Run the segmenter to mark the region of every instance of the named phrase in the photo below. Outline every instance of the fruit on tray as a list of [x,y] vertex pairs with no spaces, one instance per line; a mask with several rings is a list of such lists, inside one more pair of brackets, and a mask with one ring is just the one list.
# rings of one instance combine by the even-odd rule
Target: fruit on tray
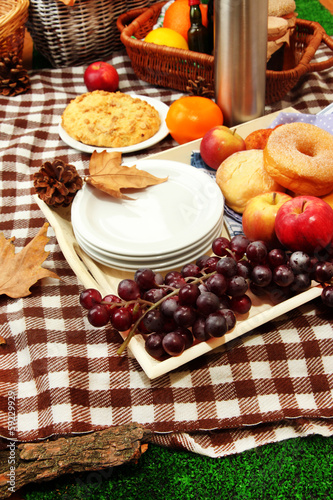
[[333,208],[333,192],[332,192],[327,195],[322,197],[323,200],[327,203]]
[[89,92],[97,90],[102,90],[110,92],[114,92],[118,89],[119,83],[119,76],[117,70],[111,65],[105,62],[101,61],[97,61],[90,64],[86,69],[84,73],[84,81],[87,88]]
[[282,126],[280,125],[275,126],[277,127],[271,128],[258,129],[252,132],[246,137],[245,138],[246,149],[264,149],[267,143],[269,137],[275,128]]
[[211,128],[223,124],[223,115],[221,110],[217,104],[207,97],[197,96],[184,96],[174,101],[169,108],[166,118],[166,124],[173,139],[180,144],[184,144],[193,140],[202,138]]
[[[188,38],[188,31],[190,27],[190,8],[188,4],[188,0],[177,0],[169,5],[165,13],[163,23],[163,27],[170,28],[178,32],[184,37],[187,42]],[[208,26],[207,9],[207,4],[201,4],[200,8],[202,16],[202,20],[203,24],[207,27]]]
[[281,206],[276,214],[275,225],[276,234],[282,245],[291,250],[301,250],[312,255],[316,255],[331,245],[333,233],[333,208],[321,199],[313,196],[298,196],[288,201]]
[[146,36],[144,40],[145,42],[150,43],[188,50],[188,46],[187,42],[183,36],[176,31],[169,28],[164,27],[160,27],[153,30],[149,32]]
[[251,240],[263,240],[271,248],[278,246],[280,246],[275,231],[275,219],[279,208],[287,201],[292,200],[292,197],[286,193],[274,191],[258,195],[249,200],[243,213],[242,219],[243,233]]
[[244,139],[235,131],[224,125],[220,125],[212,128],[204,135],[200,144],[200,154],[205,163],[210,167],[217,170],[217,169],[225,159],[238,151],[246,150],[246,145]]
[[132,279],[126,278],[119,282],[117,295],[110,294],[104,297],[95,289],[84,290],[80,296],[80,305],[88,311],[88,321],[94,326],[104,327],[109,324],[113,329],[129,333],[117,353],[122,353],[134,335],[141,335],[144,340],[147,353],[161,362],[171,356],[177,356],[196,344],[226,335],[235,327],[237,320],[248,314],[251,309],[253,294],[274,305],[307,290],[313,280],[323,285],[322,299],[324,303],[333,307],[333,287],[331,283],[333,276],[333,254],[329,252],[316,256],[310,255],[300,249],[293,251],[281,248],[270,249],[262,240],[251,241],[242,234],[229,239],[222,237],[216,238],[212,244],[213,255],[203,255],[194,263],[188,263],[179,271],[168,271],[165,277],[149,268],[141,268],[136,271]]

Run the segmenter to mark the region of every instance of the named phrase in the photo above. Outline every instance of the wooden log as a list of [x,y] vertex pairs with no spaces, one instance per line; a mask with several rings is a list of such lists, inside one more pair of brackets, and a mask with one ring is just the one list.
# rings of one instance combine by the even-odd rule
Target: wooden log
[[136,423],[114,427],[82,435],[49,439],[41,442],[23,443],[18,444],[11,441],[5,443],[6,448],[0,451],[0,498],[8,498],[12,493],[28,483],[51,480],[63,474],[100,470],[120,465],[129,462],[136,462],[147,448],[152,432]]

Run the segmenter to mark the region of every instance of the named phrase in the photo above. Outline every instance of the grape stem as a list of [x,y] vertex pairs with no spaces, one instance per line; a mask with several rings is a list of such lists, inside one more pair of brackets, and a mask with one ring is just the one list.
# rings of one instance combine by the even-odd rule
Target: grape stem
[[111,303],[107,301],[102,300],[100,303],[103,305],[108,305],[111,310],[116,308],[119,307],[127,306],[132,304],[147,305],[150,307],[153,303],[140,298],[135,300],[125,301]]
[[[117,351],[117,354],[120,355],[124,352],[130,341],[134,336],[138,327],[142,320],[148,312],[159,307],[163,301],[167,298],[174,296],[178,294],[180,289],[177,288],[170,293],[163,297],[155,303],[152,304],[140,317],[134,324],[130,330],[128,335],[120,347]],[[195,279],[191,284],[196,284],[206,280],[212,275],[216,274],[216,271],[206,274]]]

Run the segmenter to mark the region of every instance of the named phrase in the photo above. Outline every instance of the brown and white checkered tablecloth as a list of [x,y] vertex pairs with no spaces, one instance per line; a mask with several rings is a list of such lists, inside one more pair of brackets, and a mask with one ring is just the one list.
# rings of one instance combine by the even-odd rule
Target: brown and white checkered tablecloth
[[[42,439],[50,436],[85,432],[135,421],[155,431],[155,442],[168,446],[183,448],[214,457],[235,453],[263,444],[288,438],[316,433],[328,436],[333,435],[333,311],[325,309],[319,299],[272,321],[223,347],[155,380],[149,380],[130,353],[120,358],[116,353],[120,339],[112,335],[110,328],[95,329],[89,325],[78,301],[81,285],[63,256],[51,226],[48,232],[50,240],[46,248],[50,254],[44,265],[58,274],[62,280],[44,279],[32,287],[30,296],[22,299],[13,299],[0,295],[0,335],[6,339],[6,344],[0,346],[0,434],[5,444],[7,438],[28,441]],[[15,236],[16,251],[20,250],[34,237],[46,220],[33,198],[32,175],[44,161],[58,157],[76,165],[81,173],[88,167],[89,155],[72,150],[58,136],[59,119],[69,100],[86,91],[83,81],[84,67],[30,72],[32,87],[28,93],[11,98],[0,97],[0,230],[7,239]],[[326,70],[318,74],[310,74],[282,101],[266,108],[266,114],[292,105],[301,112],[316,113],[333,101],[333,71]],[[155,97],[168,104],[182,95],[169,89],[156,88],[137,79],[124,52],[118,52],[110,60],[120,73],[120,90]],[[14,401],[17,420],[14,434],[8,427],[9,394]],[[139,153],[138,157],[172,147],[175,143],[168,137],[155,147]],[[327,49],[318,51],[319,57],[327,57]]]

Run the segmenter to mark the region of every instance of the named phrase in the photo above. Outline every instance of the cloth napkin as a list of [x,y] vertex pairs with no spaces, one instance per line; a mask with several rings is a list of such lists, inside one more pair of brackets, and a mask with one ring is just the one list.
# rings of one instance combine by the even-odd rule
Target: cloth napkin
[[[0,432],[2,447],[10,440],[26,441],[39,440],[52,436],[82,433],[135,421],[153,430],[155,442],[173,448],[182,448],[213,457],[219,457],[283,439],[317,433],[327,436],[333,435],[333,369],[332,312],[327,310],[318,299],[270,322],[221,348],[155,380],[149,380],[129,350],[122,358],[116,354],[121,339],[107,327],[98,329],[89,325],[78,299],[83,288],[62,253],[51,226],[48,232],[50,240],[46,247],[50,254],[44,265],[61,276],[61,281],[50,278],[41,280],[31,288],[31,295],[19,300],[0,295],[0,334],[7,342],[0,346]],[[33,198],[32,177],[44,161],[58,157],[75,165],[82,174],[87,171],[90,155],[69,148],[59,137],[58,126],[62,112],[71,99],[86,91],[83,81],[84,67],[31,71],[31,91],[12,98],[0,97],[0,230],[7,239],[15,237],[15,251],[19,251],[35,236],[46,220]],[[293,105],[300,111],[315,114],[332,101],[333,76],[328,70],[318,74],[310,74],[282,101],[265,109],[266,114]],[[182,95],[169,89],[154,87],[137,79],[125,52],[118,52],[109,60],[120,73],[120,90],[158,98],[168,105]],[[135,156],[139,158],[177,145],[168,137],[158,145]],[[16,426],[9,426],[13,399],[15,403]]]

